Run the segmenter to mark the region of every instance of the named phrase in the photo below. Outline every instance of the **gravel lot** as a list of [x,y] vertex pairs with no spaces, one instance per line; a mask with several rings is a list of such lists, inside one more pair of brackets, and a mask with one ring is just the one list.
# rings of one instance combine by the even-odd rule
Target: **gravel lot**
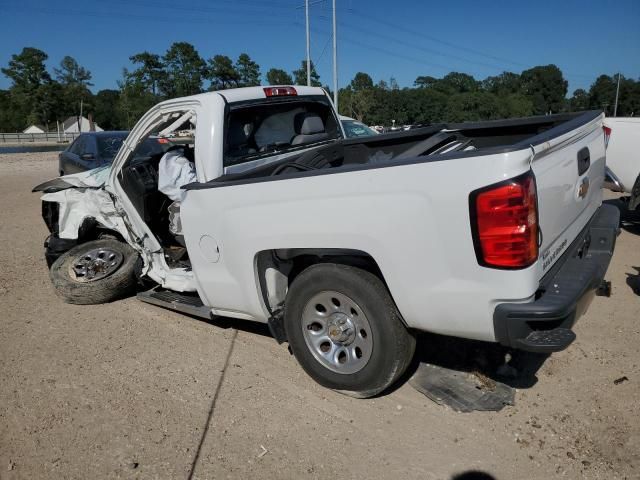
[[[622,233],[607,277],[614,284],[611,298],[597,297],[575,329],[579,339],[567,350],[549,358],[537,373],[537,383],[516,393],[516,405],[495,413],[459,414],[435,404],[406,384],[379,398],[359,401],[322,388],[308,378],[283,346],[278,346],[262,325],[228,320],[205,322],[142,303],[133,298],[101,306],[67,306],[54,295],[44,262],[42,244],[47,232],[40,216],[40,196],[29,192],[35,184],[56,176],[56,153],[0,155],[0,266],[0,479],[73,478],[200,478],[366,478],[451,479],[464,472],[481,471],[496,479],[602,478],[640,478],[640,298],[631,287],[640,287],[640,222],[630,222]],[[420,347],[426,349],[439,338],[425,338]]]

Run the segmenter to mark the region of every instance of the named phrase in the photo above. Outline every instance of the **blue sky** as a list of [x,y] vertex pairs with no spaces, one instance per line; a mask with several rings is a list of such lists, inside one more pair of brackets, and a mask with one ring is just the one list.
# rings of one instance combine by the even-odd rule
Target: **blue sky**
[[[410,86],[418,75],[442,76],[450,71],[467,72],[479,79],[507,70],[519,72],[532,66],[554,63],[560,67],[569,81],[569,93],[578,88],[588,88],[598,74],[620,72],[627,77],[640,78],[640,0],[595,1],[591,0],[533,0],[519,3],[505,0],[412,1],[338,0],[338,65],[340,86],[346,85],[357,71],[366,71],[377,81],[394,77],[401,87]],[[290,71],[298,67],[305,54],[304,0],[118,0],[14,1],[0,0],[0,10],[4,19],[0,37],[0,66],[6,66],[12,54],[29,45],[48,52],[50,69],[65,56],[70,55],[93,73],[94,91],[115,87],[124,67],[131,67],[127,57],[144,50],[162,54],[174,40],[193,43],[204,58],[223,53],[234,58],[244,51],[260,64],[263,74],[272,66]],[[331,0],[324,0],[311,6],[312,57],[324,83],[331,85]],[[0,74],[0,88],[7,88],[11,83]]]

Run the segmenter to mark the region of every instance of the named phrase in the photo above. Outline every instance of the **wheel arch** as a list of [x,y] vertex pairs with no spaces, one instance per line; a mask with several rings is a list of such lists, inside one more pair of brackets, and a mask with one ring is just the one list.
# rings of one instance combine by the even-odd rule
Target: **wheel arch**
[[67,251],[76,246],[94,240],[106,238],[112,238],[127,244],[121,234],[97,221],[94,217],[88,216],[83,219],[78,228],[76,238],[70,239],[60,238],[56,222],[57,218],[53,221],[48,222],[45,216],[45,221],[50,230],[51,235],[45,243],[45,257],[49,268],[57,258]]
[[380,279],[393,299],[383,274],[375,259],[368,252],[354,249],[322,248],[288,248],[286,249],[271,249],[258,252],[255,257],[256,276],[261,299],[270,315],[281,309],[288,293],[289,287],[298,275],[312,265],[324,263],[332,263],[360,268],[371,273]]
[[84,243],[88,241],[104,238],[113,238],[122,242],[127,243],[119,232],[99,222],[95,217],[87,216],[82,221],[78,229],[78,244]]

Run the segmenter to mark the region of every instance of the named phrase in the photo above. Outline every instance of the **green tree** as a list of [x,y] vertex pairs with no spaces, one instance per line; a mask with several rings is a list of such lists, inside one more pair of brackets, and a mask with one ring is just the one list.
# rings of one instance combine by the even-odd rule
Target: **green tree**
[[372,79],[367,73],[361,72],[357,72],[351,82],[350,81],[350,86],[355,92],[362,91],[373,88],[374,84]]
[[523,93],[531,99],[534,109],[533,113],[538,115],[545,114],[550,112],[555,113],[560,112],[563,108],[568,86],[568,82],[563,77],[561,70],[556,65],[547,65],[545,66],[537,66],[522,72],[521,76]]
[[141,53],[130,56],[129,59],[134,65],[139,65],[136,69],[130,72],[131,80],[137,82],[145,89],[154,95],[158,95],[159,85],[165,77],[166,73],[164,69],[164,65],[158,54],[153,54],[146,51]]
[[121,92],[117,90],[106,89],[98,91],[93,100],[94,110],[94,119],[104,130],[112,130],[121,129],[127,125],[122,123],[122,119],[119,114],[119,105]]
[[615,101],[616,82],[611,76],[605,75],[600,75],[592,85],[589,91],[589,106],[593,109],[602,109],[608,114],[612,114]]
[[451,72],[443,77],[436,85],[436,88],[447,93],[457,93],[474,92],[479,90],[480,84],[473,76],[464,73],[456,72]]
[[294,83],[292,78],[285,70],[275,68],[271,68],[266,74],[266,78],[269,85],[291,85]]
[[[303,60],[299,69],[292,71],[295,85],[307,85],[307,64],[306,60]],[[311,86],[322,86],[319,75],[316,70],[312,60],[310,63],[310,74]]]
[[635,81],[632,79],[628,79],[623,76],[621,78],[619,96],[619,101],[617,113],[618,116],[633,116],[640,113],[640,81]]
[[9,90],[0,90],[0,131],[5,132],[15,132],[24,129],[24,121],[20,116],[16,114],[17,110],[13,102],[11,94]]
[[339,91],[340,99],[339,105],[342,113],[355,118],[361,121],[368,121],[373,105],[374,100],[372,94],[373,88],[373,81],[369,75],[363,72],[357,72],[348,87]]
[[511,72],[504,72],[499,75],[487,77],[486,79],[481,82],[483,89],[491,93],[498,95],[504,95],[520,93],[522,89],[522,82],[519,74]]
[[44,97],[49,104],[48,108],[52,113],[55,112],[55,117],[61,121],[72,115],[78,115],[80,111],[80,104],[82,101],[83,109],[83,114],[92,111],[92,94],[88,87],[93,85],[90,81],[92,77],[91,72],[79,65],[73,57],[65,56],[60,63],[60,68],[54,68],[54,73],[58,81],[56,85],[47,89],[49,94]]
[[165,71],[159,83],[160,92],[166,98],[172,98],[193,95],[202,92],[202,81],[206,71],[206,64],[193,45],[186,42],[177,42],[172,44],[165,54],[162,58]]
[[496,96],[488,92],[476,91],[478,92],[465,92],[451,97],[447,105],[445,115],[447,121],[452,122],[476,121],[500,118],[498,102]]
[[240,74],[233,64],[232,60],[228,56],[222,55],[215,55],[213,58],[209,59],[209,63],[207,76],[211,82],[211,90],[220,90],[237,87],[239,84],[240,78]]
[[408,123],[428,124],[442,122],[444,118],[447,102],[449,95],[429,87],[420,87],[422,88],[407,89],[402,91],[402,101],[405,110]]
[[434,77],[430,76],[418,76],[414,82],[414,86],[415,86],[419,88],[431,88],[435,87],[435,86],[438,81],[438,79]]
[[498,114],[496,118],[503,118],[524,117],[533,115],[533,104],[530,98],[521,93],[509,93],[511,94],[495,95],[498,107]]
[[60,63],[60,68],[54,68],[54,72],[59,83],[66,85],[78,85],[84,87],[88,87],[93,85],[90,81],[92,78],[91,72],[79,65],[77,61],[72,56],[65,56]]
[[53,83],[50,75],[47,71],[44,63],[48,57],[46,53],[36,48],[26,47],[18,54],[13,54],[7,68],[1,68],[2,73],[13,82],[9,92],[12,109],[12,114],[21,124],[20,129],[24,128],[30,123],[38,123],[47,126],[53,119],[58,90]]
[[0,68],[3,74],[12,80],[14,87],[30,93],[34,91],[41,85],[52,80],[44,64],[48,57],[46,53],[38,49],[29,47],[24,47],[20,54],[13,54],[9,63],[8,68]]
[[576,89],[573,94],[573,95],[569,100],[569,107],[570,111],[581,111],[589,109],[589,96],[588,92],[583,89]]
[[40,124],[45,126],[48,131],[55,123],[56,120],[63,120],[63,117],[66,113],[65,108],[67,105],[65,96],[66,92],[63,86],[56,82],[47,82],[39,87],[32,96],[33,107],[26,120],[26,124]]
[[119,99],[116,105],[116,112],[117,124],[121,127],[125,127],[125,129],[131,129],[144,113],[157,103],[157,96],[145,88],[143,84],[137,81],[125,67],[122,74],[122,78],[118,83],[120,94]]
[[258,86],[261,84],[260,77],[260,66],[250,58],[248,54],[242,53],[238,58],[235,65],[235,69],[238,73],[239,77],[238,85],[244,87],[253,86]]

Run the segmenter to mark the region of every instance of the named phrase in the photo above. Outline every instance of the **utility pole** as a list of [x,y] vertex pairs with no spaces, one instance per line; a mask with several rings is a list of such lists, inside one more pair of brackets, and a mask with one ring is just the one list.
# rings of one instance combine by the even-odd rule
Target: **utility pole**
[[79,133],[80,132],[81,134],[82,129],[82,125],[83,107],[83,101],[81,98],[80,107],[80,116],[78,120]]
[[336,0],[333,0],[333,79],[334,101],[334,105],[337,113],[338,111],[338,91],[337,68],[337,46],[336,7]]
[[306,60],[307,82],[307,86],[311,86],[311,75],[310,52],[310,36],[309,13],[309,0],[305,0],[305,5],[306,27]]
[[617,115],[618,98],[619,94],[620,80],[621,75],[622,74],[618,73],[618,78],[616,92],[614,109],[614,113],[613,116],[616,117]]

